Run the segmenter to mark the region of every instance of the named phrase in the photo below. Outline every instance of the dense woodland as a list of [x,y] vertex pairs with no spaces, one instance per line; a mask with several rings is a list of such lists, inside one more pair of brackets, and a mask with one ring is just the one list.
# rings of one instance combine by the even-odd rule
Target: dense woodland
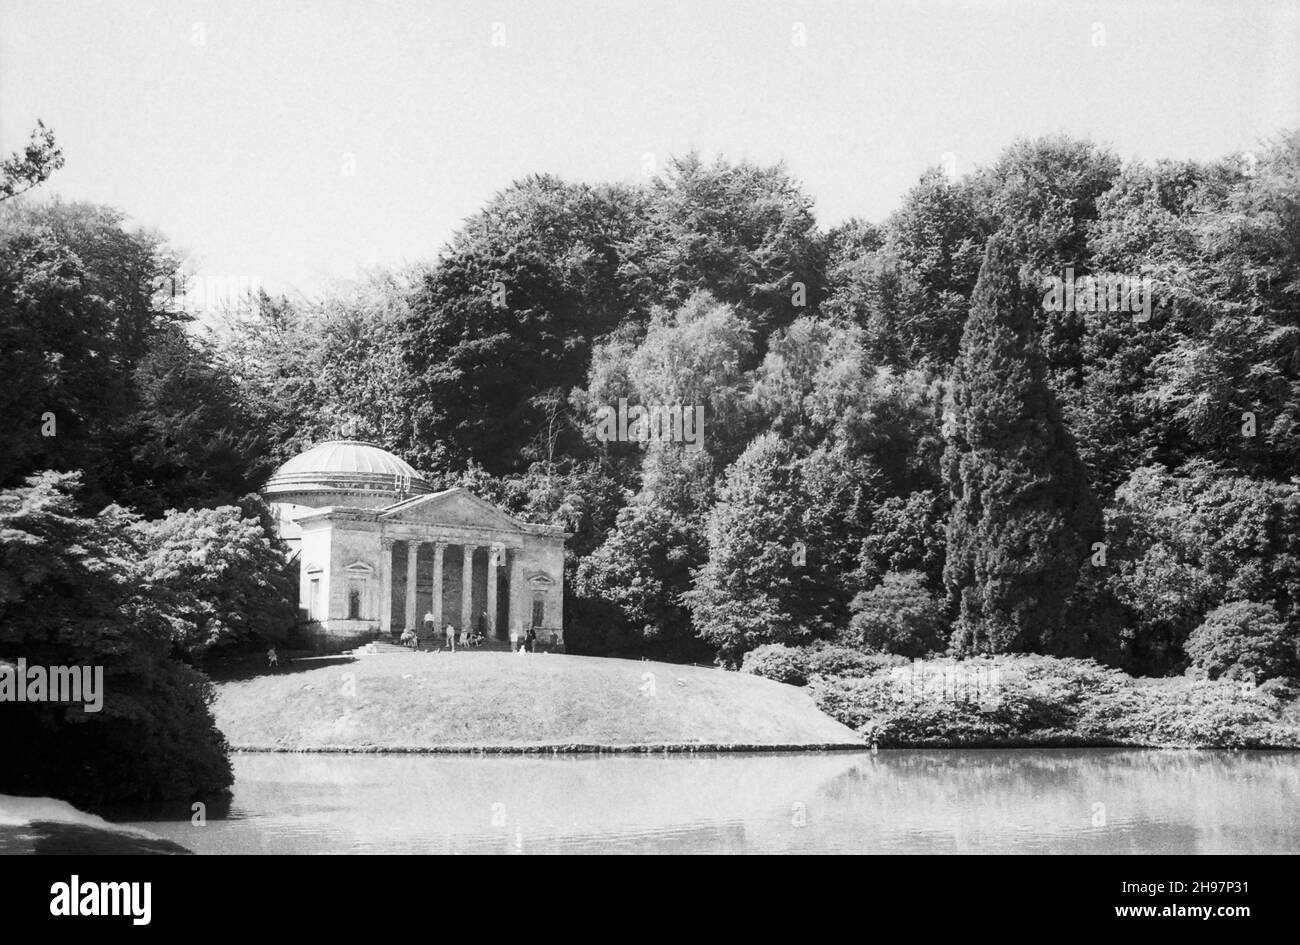
[[[566,637],[571,652],[737,664],[758,645],[827,642],[903,656],[1021,653],[1089,657],[1133,674],[1300,675],[1300,132],[1215,162],[1125,163],[1103,145],[1061,136],[1013,142],[993,163],[959,179],[927,170],[885,221],[819,225],[812,198],[786,169],[683,156],[643,187],[526,177],[495,196],[426,266],[371,275],[309,299],[255,295],[216,313],[186,310],[184,265],[161,235],[131,228],[123,210],[56,200],[59,148],[43,127],[4,167],[0,196],[0,489],[0,653],[72,663],[117,634],[140,634],[150,655],[122,674],[187,674],[208,648],[281,634],[295,619],[292,585],[278,569],[256,489],[280,461],[345,429],[406,457],[436,485],[463,485],[525,518],[567,528]],[[705,448],[598,441],[596,410],[618,402],[705,406]],[[1150,279],[1154,306],[1148,321],[1086,301],[1062,312],[1044,305],[1044,281],[1067,271]],[[192,709],[202,684],[178,675],[174,692]],[[71,724],[33,715],[33,729]]]

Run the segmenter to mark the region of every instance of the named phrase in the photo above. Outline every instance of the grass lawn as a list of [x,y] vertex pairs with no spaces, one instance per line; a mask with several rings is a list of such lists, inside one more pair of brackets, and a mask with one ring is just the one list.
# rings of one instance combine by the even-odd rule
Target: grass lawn
[[218,683],[214,717],[233,747],[242,750],[351,751],[508,750],[602,748],[610,750],[784,748],[861,746],[860,737],[819,710],[806,690],[750,675],[676,664],[551,654],[437,652],[296,661],[279,673]]

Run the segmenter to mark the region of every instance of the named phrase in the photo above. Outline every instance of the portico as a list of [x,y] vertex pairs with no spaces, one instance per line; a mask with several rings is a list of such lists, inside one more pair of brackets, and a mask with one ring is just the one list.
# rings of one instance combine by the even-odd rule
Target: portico
[[455,534],[457,530],[441,528],[432,536],[410,534],[411,529],[394,529],[394,535],[381,538],[382,555],[387,563],[388,591],[380,590],[381,601],[387,605],[380,617],[380,631],[386,633],[411,628],[423,633],[425,616],[431,613],[437,634],[449,623],[457,629],[481,629],[488,638],[506,639],[509,628],[522,625],[532,617],[522,612],[520,596],[510,593],[511,564],[524,556],[524,541],[520,535]]

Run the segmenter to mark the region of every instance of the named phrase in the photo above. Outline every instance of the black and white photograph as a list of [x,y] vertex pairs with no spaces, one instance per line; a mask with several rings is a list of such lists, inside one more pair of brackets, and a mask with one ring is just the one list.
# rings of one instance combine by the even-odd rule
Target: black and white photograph
[[[1297,0],[938,0],[934,2],[486,0],[5,0],[0,7],[0,851],[63,877],[20,912],[149,925],[148,893],[92,869],[92,854],[170,855],[183,865],[232,855],[1073,855],[1112,871],[1087,906],[1111,917],[1188,917],[1250,928],[1247,873],[1189,858],[1300,853],[1300,10]],[[400,897],[342,860],[336,888]],[[520,895],[550,902],[549,873],[520,870]],[[1142,869],[1149,856],[1182,858],[1177,869]]]

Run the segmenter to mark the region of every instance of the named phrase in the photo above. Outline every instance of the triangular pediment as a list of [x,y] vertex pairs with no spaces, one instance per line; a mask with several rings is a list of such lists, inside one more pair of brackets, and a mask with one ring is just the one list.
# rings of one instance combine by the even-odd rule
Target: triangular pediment
[[380,518],[385,521],[464,526],[515,532],[527,531],[523,524],[490,502],[480,498],[463,488],[458,487],[437,493],[412,498],[385,508],[380,513]]

